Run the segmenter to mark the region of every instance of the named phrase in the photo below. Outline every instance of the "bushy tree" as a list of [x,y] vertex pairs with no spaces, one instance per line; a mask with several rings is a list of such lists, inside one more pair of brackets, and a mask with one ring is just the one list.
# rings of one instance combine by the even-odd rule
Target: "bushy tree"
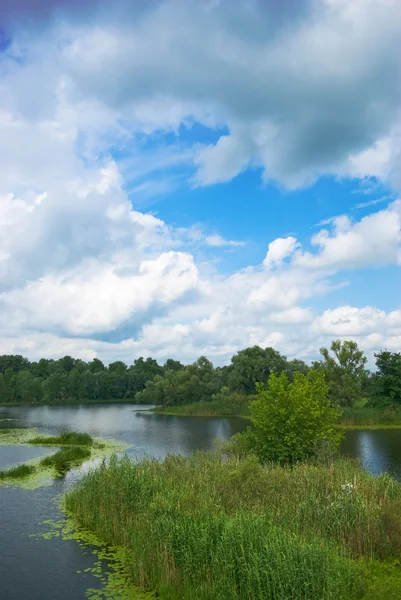
[[335,425],[340,412],[338,407],[333,406],[328,397],[328,388],[322,371],[310,370],[307,376],[296,372],[292,384],[285,373],[270,375],[267,390],[259,383],[257,387],[257,399],[250,403],[251,419],[255,429],[248,428],[245,433],[237,434],[235,442],[238,446],[256,453],[261,462],[278,462],[284,464],[290,464],[310,458],[317,454],[320,446],[323,442],[329,442],[335,447],[339,444],[342,434]]
[[242,350],[232,357],[231,362],[232,367],[228,377],[228,381],[230,389],[246,394],[254,394],[256,383],[260,382],[262,383],[266,382],[272,372],[280,373],[286,369],[287,363],[286,358],[277,351],[269,347],[264,349],[258,346],[254,346]]
[[386,404],[394,404],[401,405],[401,353],[394,353],[387,351],[382,351],[375,354],[377,370],[373,377],[373,400],[375,404],[385,405]]
[[336,340],[331,343],[330,350],[322,347],[320,351],[324,359],[314,363],[315,369],[322,370],[325,374],[329,389],[329,397],[332,401],[344,406],[351,406],[363,396],[365,385],[367,381],[367,376],[366,365],[367,359],[362,351],[354,341],[346,341]]

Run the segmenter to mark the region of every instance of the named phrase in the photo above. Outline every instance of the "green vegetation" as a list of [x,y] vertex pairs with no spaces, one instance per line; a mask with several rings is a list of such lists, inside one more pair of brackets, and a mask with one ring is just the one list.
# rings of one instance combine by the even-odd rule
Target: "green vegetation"
[[230,397],[223,401],[219,399],[208,401],[201,401],[187,405],[159,407],[150,410],[154,412],[165,414],[183,416],[197,416],[201,417],[210,416],[240,416],[244,417],[250,415],[249,408],[249,397],[241,397],[241,401],[239,402],[232,401]]
[[38,436],[28,441],[29,444],[36,445],[64,446],[93,446],[94,441],[92,437],[86,433],[70,432],[64,432],[59,436]]
[[18,466],[11,468],[7,470],[0,471],[0,480],[11,479],[21,479],[30,475],[35,471],[35,467],[31,465],[23,464]]
[[73,467],[79,465],[84,461],[91,457],[91,449],[80,446],[76,446],[74,447],[64,448],[52,455],[41,459],[40,465],[47,467],[53,467],[59,475],[63,475]]
[[169,456],[163,462],[147,459],[132,463],[128,458],[114,459],[87,475],[66,495],[66,506],[80,524],[91,530],[104,542],[126,548],[126,569],[134,583],[157,591],[162,597],[187,600],[232,599],[337,599],[363,598],[369,579],[368,568],[372,561],[401,557],[401,486],[385,474],[375,479],[349,461],[337,461],[329,467],[301,463],[291,467],[259,464],[252,455],[242,459],[223,457],[216,453],[199,453],[190,457]]
[[343,437],[336,424],[340,410],[328,400],[328,389],[323,372],[311,370],[307,375],[296,373],[292,384],[285,373],[270,375],[267,390],[259,383],[257,399],[249,403],[253,428],[248,427],[246,431],[234,436],[234,442],[240,450],[254,452],[262,463],[272,461],[283,464],[291,464],[316,457],[320,452],[322,445],[329,446],[335,451]]
[[362,408],[350,407],[344,408],[339,422],[344,427],[351,427],[382,428],[401,427],[401,406],[399,407],[392,405],[382,408],[376,408],[369,405]]

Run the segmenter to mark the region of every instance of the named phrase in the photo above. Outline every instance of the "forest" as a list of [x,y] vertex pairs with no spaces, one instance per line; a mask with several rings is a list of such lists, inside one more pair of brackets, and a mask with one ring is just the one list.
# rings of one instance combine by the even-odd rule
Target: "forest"
[[376,368],[373,372],[367,369],[367,358],[356,342],[335,340],[329,347],[320,349],[321,358],[309,364],[299,359],[289,360],[274,348],[249,347],[236,353],[227,366],[215,367],[204,355],[192,364],[186,365],[170,358],[161,366],[155,359],[139,357],[130,366],[121,361],[112,362],[107,367],[98,357],[88,362],[68,356],[58,359],[42,359],[32,362],[20,355],[0,355],[0,404],[69,404],[89,402],[123,401],[155,405],[172,408],[195,403],[215,404],[237,414],[254,396],[256,383],[266,384],[271,374],[285,373],[289,381],[293,381],[295,373],[307,374],[311,368],[324,371],[331,401],[348,408],[369,402],[370,406],[390,409],[401,405],[401,354],[384,350],[375,354]]

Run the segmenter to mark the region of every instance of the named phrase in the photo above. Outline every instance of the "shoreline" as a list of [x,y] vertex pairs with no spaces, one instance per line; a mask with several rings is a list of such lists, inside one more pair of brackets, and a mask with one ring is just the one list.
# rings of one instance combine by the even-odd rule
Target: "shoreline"
[[[246,415],[230,414],[204,414],[200,413],[196,414],[182,413],[181,414],[171,411],[156,408],[152,409],[145,409],[141,412],[150,412],[156,414],[180,417],[209,418],[238,418],[250,421],[250,416]],[[381,423],[373,424],[346,424],[338,423],[337,427],[347,430],[380,430],[401,429],[401,424],[385,424]]]

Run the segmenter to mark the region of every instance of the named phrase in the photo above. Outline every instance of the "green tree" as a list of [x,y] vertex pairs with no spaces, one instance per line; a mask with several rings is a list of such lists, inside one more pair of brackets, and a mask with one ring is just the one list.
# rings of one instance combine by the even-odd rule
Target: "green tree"
[[286,358],[277,351],[270,347],[263,349],[258,346],[253,346],[242,350],[232,357],[231,362],[232,367],[228,377],[228,381],[230,389],[249,395],[254,394],[256,383],[266,383],[272,371],[280,373],[286,369],[287,363]]
[[257,387],[257,399],[250,403],[251,419],[255,429],[248,428],[244,433],[236,435],[236,442],[241,447],[255,452],[262,463],[270,461],[286,464],[290,464],[310,458],[316,455],[322,442],[328,442],[335,447],[339,444],[342,436],[336,425],[340,410],[332,404],[328,398],[328,388],[322,371],[311,370],[306,376],[300,373],[294,375],[292,384],[285,373],[270,375],[267,389],[260,383]]
[[180,361],[169,358],[170,359],[167,359],[163,366],[164,371],[170,370],[174,370],[176,371],[181,370],[185,367],[184,366]]
[[382,351],[375,354],[377,370],[373,377],[373,400],[375,404],[401,404],[401,353],[394,353],[387,351]]
[[332,401],[344,406],[351,406],[362,397],[365,385],[367,381],[367,371],[365,367],[367,360],[362,350],[360,350],[356,342],[335,340],[331,343],[330,350],[322,347],[320,351],[324,359],[313,364],[314,368],[323,370],[329,387],[329,397]]

